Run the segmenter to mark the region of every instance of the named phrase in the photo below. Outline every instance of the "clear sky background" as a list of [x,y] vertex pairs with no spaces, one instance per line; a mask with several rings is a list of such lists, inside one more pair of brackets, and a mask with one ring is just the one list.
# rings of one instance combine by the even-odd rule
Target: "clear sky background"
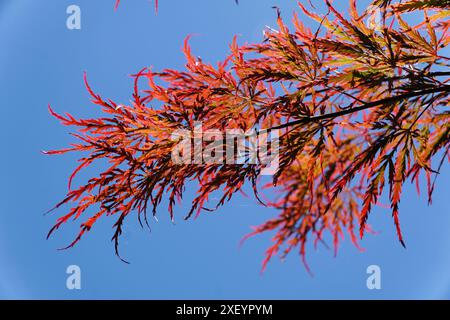
[[[164,206],[159,212],[159,223],[152,223],[152,233],[140,229],[136,219],[129,219],[122,242],[121,252],[132,263],[128,266],[115,257],[111,241],[113,219],[103,220],[73,249],[63,252],[55,250],[69,243],[77,232],[79,223],[68,225],[47,242],[45,235],[63,209],[47,216],[42,215],[66,194],[68,177],[75,166],[76,155],[53,157],[41,155],[40,150],[64,147],[74,141],[66,129],[47,113],[47,104],[51,103],[55,110],[83,117],[98,115],[98,111],[90,102],[82,80],[83,71],[87,71],[91,85],[97,92],[118,102],[128,103],[132,85],[129,75],[146,66],[153,66],[156,71],[165,68],[183,68],[184,62],[181,50],[184,38],[189,34],[196,34],[191,43],[196,54],[213,63],[222,59],[228,51],[228,45],[235,34],[239,35],[240,43],[261,41],[264,26],[275,26],[275,13],[271,6],[278,5],[287,21],[296,9],[296,1],[266,0],[241,0],[237,7],[232,0],[161,0],[159,12],[156,16],[152,4],[145,0],[123,0],[119,11],[113,11],[114,0],[0,0],[0,103],[1,109],[0,182],[0,298],[129,299],[137,298],[220,299],[264,298],[274,299],[351,298],[357,299],[404,298],[450,298],[450,244],[449,165],[444,166],[431,208],[427,206],[425,197],[418,199],[413,187],[408,187],[401,202],[401,220],[407,245],[406,251],[398,243],[389,210],[378,208],[373,211],[369,221],[379,235],[367,235],[361,245],[367,250],[362,254],[350,244],[348,238],[343,243],[335,259],[332,251],[322,247],[309,250],[308,259],[315,277],[308,275],[296,254],[291,254],[284,263],[274,258],[264,275],[260,273],[264,251],[270,244],[270,234],[253,238],[239,248],[239,240],[250,231],[250,226],[262,223],[276,214],[274,210],[259,207],[253,200],[239,197],[216,213],[201,215],[198,219],[185,222],[182,218],[187,206],[179,209],[175,225],[171,224]],[[79,265],[82,272],[82,289],[71,291],[66,288],[66,267],[73,264]],[[80,5],[82,12],[82,30],[66,29],[66,7],[72,4]],[[366,289],[366,268],[373,264],[380,265],[382,272],[382,290]],[[79,175],[77,182],[85,181],[93,171],[87,171]]]

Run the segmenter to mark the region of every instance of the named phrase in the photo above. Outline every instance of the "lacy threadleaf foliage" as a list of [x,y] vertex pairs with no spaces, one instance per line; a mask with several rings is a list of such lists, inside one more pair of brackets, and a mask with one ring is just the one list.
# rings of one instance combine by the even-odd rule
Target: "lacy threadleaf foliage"
[[[288,28],[278,11],[278,28],[264,30],[264,42],[240,46],[234,38],[229,55],[216,66],[204,62],[192,54],[187,38],[185,44],[186,70],[168,69],[157,73],[146,67],[134,76],[133,102],[128,105],[120,105],[95,93],[86,82],[93,103],[101,107],[104,116],[92,119],[77,119],[68,114],[60,115],[49,109],[64,125],[77,128],[74,136],[80,141],[65,149],[46,152],[50,154],[80,153],[80,163],[70,178],[68,195],[55,206],[71,205],[69,212],[59,218],[48,235],[70,220],[84,219],[79,234],[68,247],[75,245],[87,231],[92,229],[97,220],[106,216],[115,216],[113,239],[117,255],[122,226],[128,217],[135,213],[141,224],[148,224],[147,211],[155,216],[162,200],[167,198],[170,217],[174,220],[174,208],[182,198],[187,182],[196,181],[198,190],[186,219],[207,209],[211,194],[218,191],[223,193],[215,208],[226,203],[248,183],[257,197],[261,187],[261,165],[194,164],[182,165],[171,162],[171,151],[176,142],[171,140],[171,133],[177,129],[194,130],[194,121],[201,121],[204,129],[250,129],[256,127],[281,130],[279,168],[265,192],[276,191],[278,196],[264,204],[279,211],[278,216],[255,228],[250,236],[270,231],[274,232],[273,243],[266,253],[265,265],[279,251],[283,256],[296,249],[304,259],[307,242],[322,243],[327,232],[332,237],[335,250],[346,232],[357,246],[356,226],[361,238],[368,229],[367,222],[370,212],[384,194],[388,198],[399,241],[404,245],[399,216],[402,189],[408,179],[416,184],[419,193],[423,177],[430,203],[438,172],[450,158],[449,58],[442,55],[449,42],[449,1],[376,1],[363,12],[358,11],[356,0],[349,1],[349,14],[340,13],[330,1],[325,1],[327,12],[318,13],[299,3],[301,13],[314,20],[317,26],[313,29],[306,27],[295,14],[292,29]],[[79,187],[71,188],[72,179],[82,169],[101,159],[108,160],[108,168]],[[423,17],[420,24],[407,22],[410,13]],[[148,85],[143,89],[138,86],[144,79]]]

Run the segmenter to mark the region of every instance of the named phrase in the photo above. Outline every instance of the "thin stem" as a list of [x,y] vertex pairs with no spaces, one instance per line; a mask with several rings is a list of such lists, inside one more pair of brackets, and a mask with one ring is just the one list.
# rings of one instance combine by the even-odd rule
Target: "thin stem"
[[440,87],[427,89],[417,92],[412,92],[383,99],[378,100],[373,102],[369,102],[354,108],[347,109],[340,111],[316,116],[310,117],[306,117],[290,122],[284,124],[259,131],[258,133],[263,133],[268,132],[272,130],[276,130],[298,125],[301,124],[305,124],[318,121],[335,118],[343,116],[378,106],[387,104],[402,100],[424,95],[433,93],[442,92],[450,92],[450,85]]

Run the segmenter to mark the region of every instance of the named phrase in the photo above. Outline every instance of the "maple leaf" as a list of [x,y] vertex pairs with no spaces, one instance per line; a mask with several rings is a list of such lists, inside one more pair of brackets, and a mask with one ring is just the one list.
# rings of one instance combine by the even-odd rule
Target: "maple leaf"
[[[59,218],[49,235],[70,220],[85,219],[76,238],[68,247],[75,245],[101,219],[115,216],[113,239],[118,256],[119,240],[125,220],[135,213],[141,225],[150,223],[147,210],[155,217],[163,199],[168,199],[168,215],[174,221],[176,205],[181,202],[187,184],[193,182],[197,187],[197,193],[185,215],[185,219],[222,207],[249,184],[258,203],[277,210],[278,216],[255,228],[247,238],[265,232],[275,233],[272,246],[267,250],[263,268],[279,252],[283,257],[296,248],[306,264],[306,243],[325,243],[326,234],[330,235],[335,253],[345,233],[358,248],[357,225],[361,238],[370,227],[367,223],[373,208],[385,193],[389,200],[398,240],[405,247],[405,239],[400,226],[400,201],[405,183],[411,179],[420,193],[421,175],[425,178],[428,199],[430,203],[439,171],[450,160],[449,59],[443,53],[449,42],[447,14],[443,11],[429,16],[429,9],[449,9],[449,1],[375,1],[371,4],[381,12],[376,29],[365,21],[374,11],[358,12],[355,0],[349,0],[349,16],[339,12],[330,1],[325,0],[327,11],[322,14],[299,3],[300,10],[319,25],[316,29],[307,28],[295,14],[292,31],[284,22],[281,11],[277,10],[277,29],[266,29],[262,42],[240,46],[235,38],[230,46],[230,53],[215,67],[192,54],[188,37],[185,42],[186,70],[167,69],[157,72],[146,68],[134,75],[132,102],[126,105],[102,98],[85,82],[93,103],[102,109],[103,116],[91,119],[78,119],[69,114],[61,115],[50,109],[52,115],[75,130],[73,134],[78,141],[69,148],[46,152],[50,154],[80,153],[79,164],[69,179],[69,190],[66,196],[54,209],[71,204],[69,212]],[[271,184],[262,185],[260,176],[265,167],[259,162],[227,163],[227,154],[220,155],[215,163],[176,163],[171,156],[179,141],[173,139],[173,133],[180,130],[195,138],[199,122],[205,130],[225,131],[229,129],[246,131],[257,128],[249,137],[279,132],[278,148],[279,162]],[[73,190],[72,182],[78,171],[105,159],[109,167]],[[411,11],[424,15],[418,25],[409,25],[403,15]],[[200,140],[200,150],[213,148],[211,141]],[[267,200],[259,192],[269,192],[277,195]],[[213,193],[222,193],[216,203],[211,203]],[[194,159],[203,156],[192,145]],[[144,89],[138,86],[142,78],[148,84]]]

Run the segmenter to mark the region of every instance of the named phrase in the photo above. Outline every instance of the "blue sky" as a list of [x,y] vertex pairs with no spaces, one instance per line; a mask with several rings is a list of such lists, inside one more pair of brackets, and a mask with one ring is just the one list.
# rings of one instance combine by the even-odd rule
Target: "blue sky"
[[[378,235],[367,235],[362,244],[366,251],[362,254],[345,239],[337,257],[324,247],[309,251],[308,260],[315,275],[311,277],[304,269],[297,255],[291,254],[286,261],[273,260],[264,274],[259,273],[264,251],[270,243],[270,235],[253,238],[239,248],[239,241],[252,227],[276,215],[275,211],[259,207],[253,200],[240,197],[214,214],[206,214],[188,222],[182,221],[183,207],[179,211],[175,225],[171,224],[163,206],[159,213],[159,223],[152,223],[152,233],[141,229],[135,220],[131,218],[125,229],[121,250],[131,264],[127,265],[115,258],[111,241],[113,219],[103,221],[73,249],[63,252],[55,250],[71,241],[79,224],[68,225],[47,242],[44,237],[57,216],[43,216],[45,212],[64,196],[67,189],[67,179],[75,165],[76,155],[50,157],[40,154],[41,150],[63,147],[73,141],[67,130],[48,114],[46,105],[50,102],[56,111],[69,112],[77,116],[96,116],[98,111],[90,102],[82,81],[83,71],[87,71],[91,86],[104,96],[125,103],[130,99],[131,83],[129,75],[146,66],[157,68],[183,68],[182,43],[187,34],[196,34],[191,43],[195,52],[206,61],[216,62],[224,57],[233,35],[238,34],[241,43],[261,40],[263,27],[275,25],[274,5],[279,7],[287,19],[296,7],[296,1],[257,0],[242,0],[239,7],[231,0],[161,0],[157,16],[147,0],[124,0],[118,12],[113,11],[113,0],[0,0],[0,97],[2,116],[0,207],[0,298],[113,299],[239,299],[243,298],[290,299],[339,298],[368,299],[393,298],[450,298],[450,206],[447,198],[450,169],[445,165],[431,208],[427,206],[426,199],[417,197],[412,187],[408,187],[401,202],[401,220],[407,244],[406,251],[398,244],[389,210],[376,208],[369,220]],[[66,29],[66,7],[72,4],[80,5],[82,15],[82,30]],[[382,272],[382,290],[366,289],[366,268],[373,264],[380,265]],[[66,289],[66,267],[73,264],[79,265],[82,272],[82,290]],[[78,176],[77,183],[89,177],[89,170]]]

